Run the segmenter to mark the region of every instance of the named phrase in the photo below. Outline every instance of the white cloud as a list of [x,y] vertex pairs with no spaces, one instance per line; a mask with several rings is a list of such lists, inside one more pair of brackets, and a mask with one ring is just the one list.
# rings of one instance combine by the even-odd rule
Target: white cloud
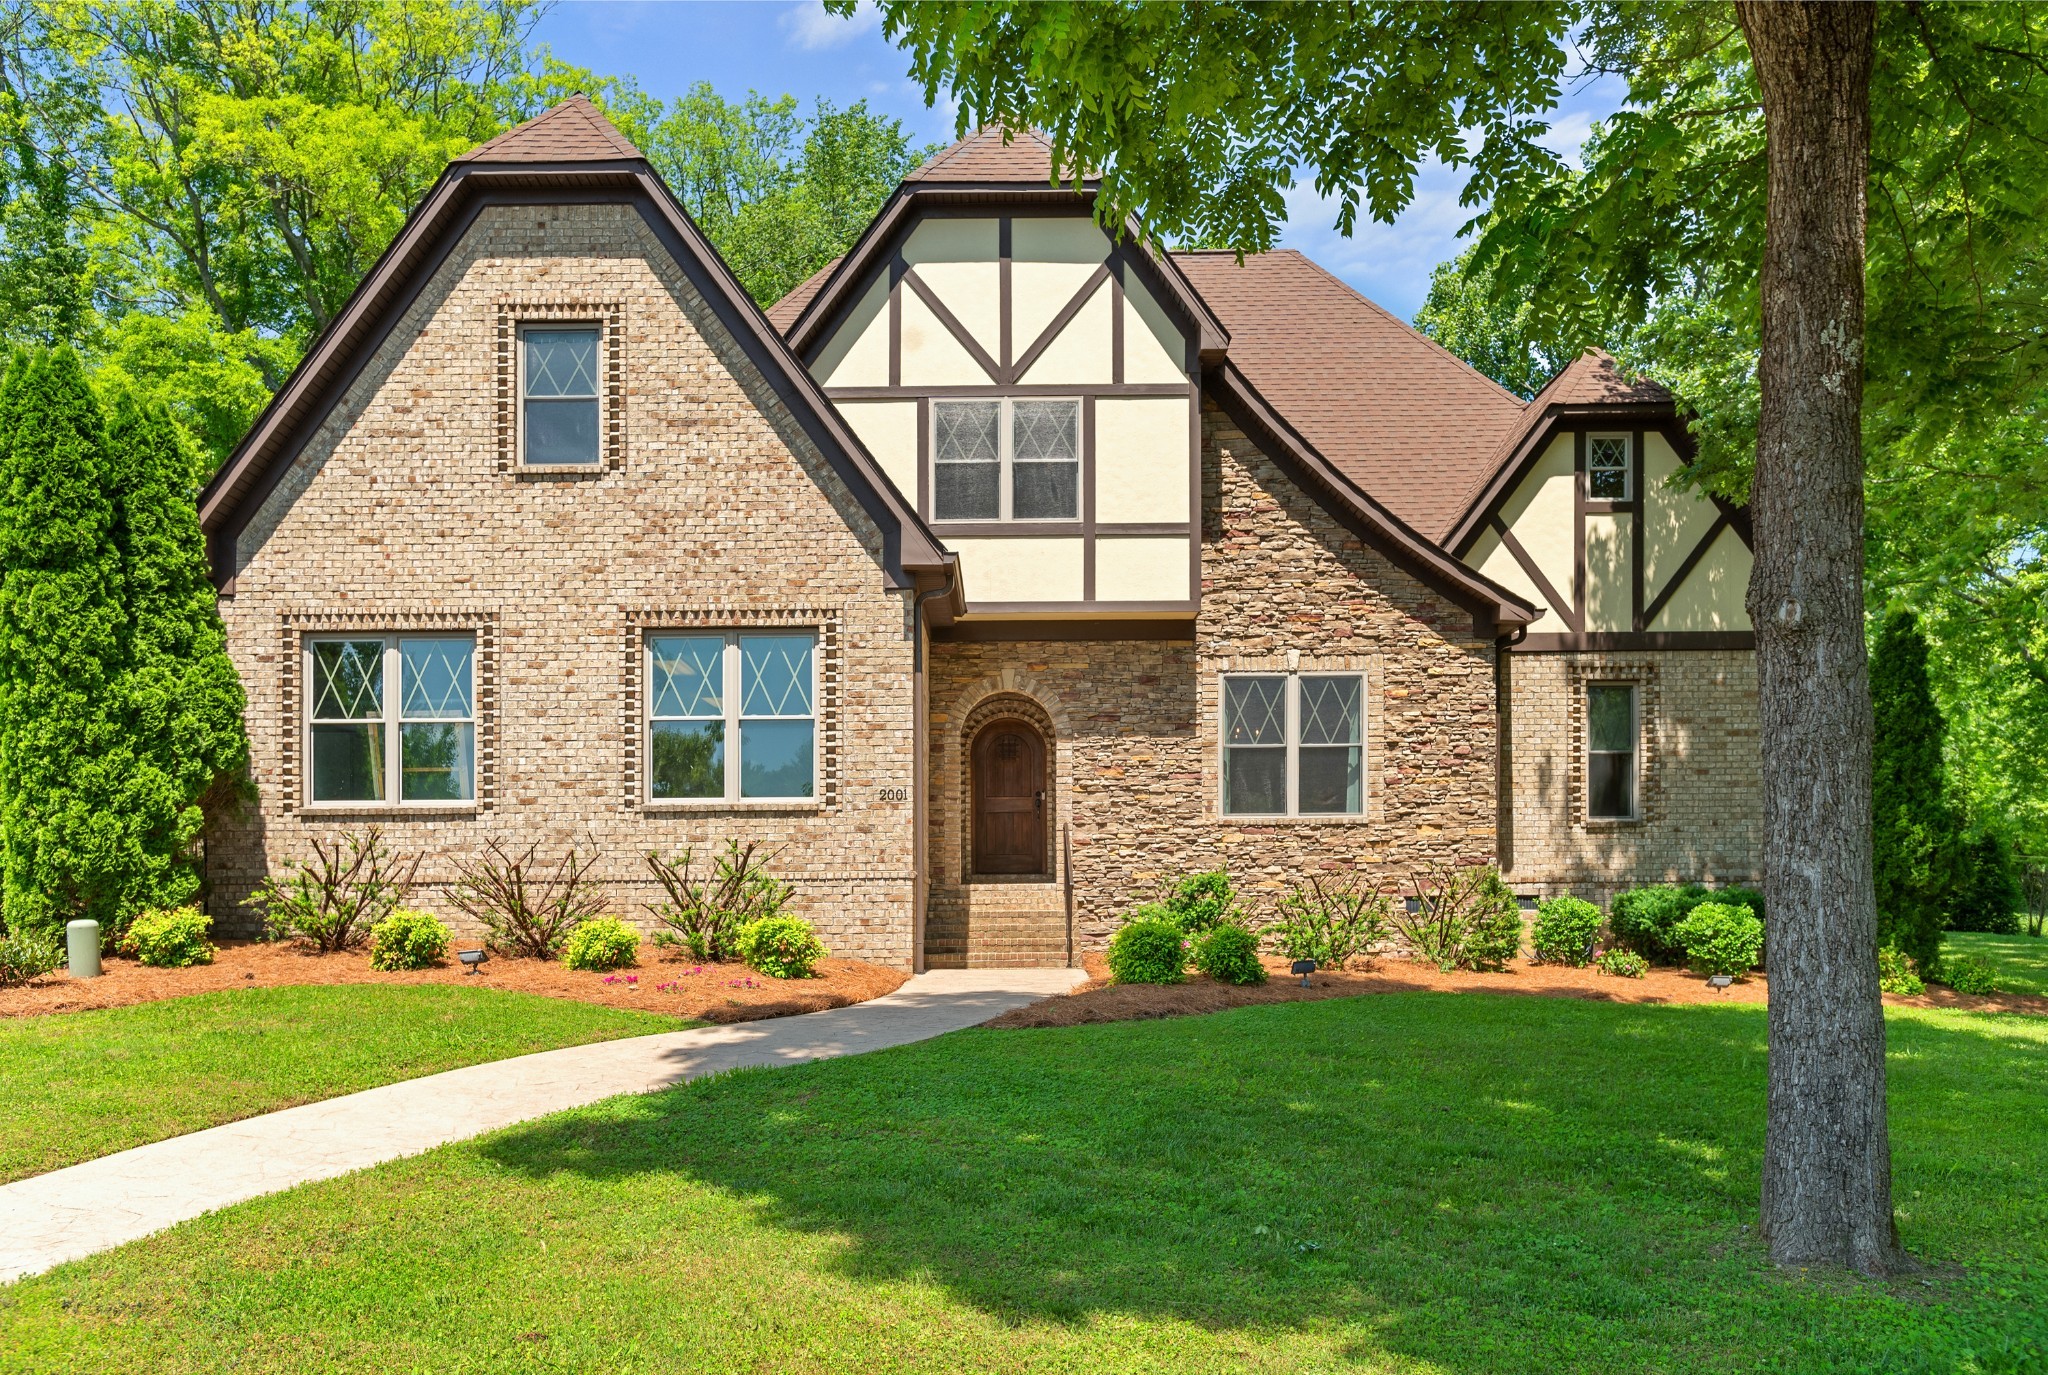
[[1287,221],[1280,236],[1281,246],[1298,249],[1368,297],[1404,319],[1410,317],[1426,296],[1432,268],[1462,251],[1457,230],[1476,213],[1458,201],[1467,173],[1448,169],[1432,157],[1418,168],[1411,202],[1391,225],[1369,219],[1362,206],[1350,238],[1337,233],[1338,198],[1318,196],[1310,184],[1299,183],[1286,195]]
[[844,18],[826,11],[819,0],[799,0],[789,6],[778,19],[778,23],[790,42],[803,51],[817,51],[839,47],[877,29],[881,15],[872,0],[862,0],[852,15]]

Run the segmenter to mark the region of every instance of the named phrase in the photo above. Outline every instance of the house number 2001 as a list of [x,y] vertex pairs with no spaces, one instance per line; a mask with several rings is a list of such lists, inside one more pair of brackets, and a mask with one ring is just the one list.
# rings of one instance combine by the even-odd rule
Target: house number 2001
[[879,800],[883,802],[904,802],[908,800],[908,789],[904,787],[884,787],[879,789]]

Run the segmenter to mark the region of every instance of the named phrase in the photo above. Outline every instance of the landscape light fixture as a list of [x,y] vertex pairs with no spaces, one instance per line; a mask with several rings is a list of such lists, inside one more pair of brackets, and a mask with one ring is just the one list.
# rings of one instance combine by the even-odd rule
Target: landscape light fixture
[[1710,976],[1707,981],[1708,986],[1717,989],[1725,989],[1732,985],[1733,976],[1725,974],[1716,974]]
[[458,951],[458,959],[465,967],[465,976],[477,973],[479,967],[488,957],[487,951],[483,949]]
[[1318,966],[1316,961],[1312,959],[1301,959],[1293,962],[1291,970],[1293,974],[1301,976],[1303,989],[1311,986],[1309,976],[1317,970]]

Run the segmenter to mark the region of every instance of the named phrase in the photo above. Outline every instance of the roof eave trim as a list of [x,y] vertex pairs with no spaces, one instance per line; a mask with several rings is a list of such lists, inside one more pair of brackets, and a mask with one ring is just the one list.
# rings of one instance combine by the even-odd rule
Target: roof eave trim
[[1675,407],[1670,403],[1625,402],[1621,403],[1594,403],[1577,402],[1547,404],[1533,423],[1526,423],[1522,436],[1479,486],[1444,539],[1442,547],[1460,554],[1468,548],[1497,506],[1510,493],[1532,460],[1552,438],[1561,421],[1634,420],[1663,429],[1682,430]]

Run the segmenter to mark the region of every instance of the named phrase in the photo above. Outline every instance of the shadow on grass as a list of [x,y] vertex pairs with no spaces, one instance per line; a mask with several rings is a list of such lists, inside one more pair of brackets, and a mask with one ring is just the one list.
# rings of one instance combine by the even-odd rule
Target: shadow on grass
[[[478,1145],[490,1161],[527,1177],[700,1180],[745,1200],[766,1225],[845,1238],[837,1266],[858,1281],[926,1280],[1004,1322],[1074,1324],[1108,1313],[1174,1319],[1213,1329],[1319,1331],[1352,1356],[1392,1353],[1459,1371],[1599,1365],[1669,1370],[1728,1367],[1937,1369],[1946,1318],[1885,1288],[1788,1283],[1770,1274],[1750,1240],[1765,1103],[1762,1007],[1618,1007],[1577,1001],[1465,995],[1392,995],[1251,1009],[1176,1021],[1014,1032],[975,1031],[896,1051],[787,1070],[742,1072],[509,1130]],[[1951,1074],[1964,1061],[2015,1087],[2042,1046],[1918,1021],[1895,1091],[1908,1096],[1921,1058]],[[1967,1130],[1945,1146],[1939,1188],[1973,1188]],[[1998,1125],[2037,1157],[2048,1136],[2040,1105]]]

